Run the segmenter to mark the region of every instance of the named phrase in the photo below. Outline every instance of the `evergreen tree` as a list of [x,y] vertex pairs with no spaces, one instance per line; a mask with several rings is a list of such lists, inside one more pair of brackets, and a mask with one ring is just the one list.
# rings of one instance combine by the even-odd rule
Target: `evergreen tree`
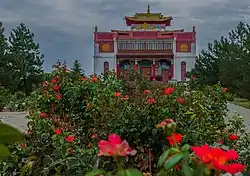
[[196,75],[197,79],[197,83],[201,85],[211,84],[215,84],[219,81],[223,86],[228,87],[232,91],[243,97],[250,97],[250,28],[248,24],[240,22],[236,29],[231,31],[228,37],[223,37],[219,40],[215,40],[213,44],[209,44],[208,49],[202,51],[198,58],[196,62],[195,67],[190,74]]
[[0,59],[3,55],[4,56],[5,53],[8,47],[7,40],[4,34],[4,29],[3,24],[0,20]]
[[8,47],[7,39],[6,38],[4,34],[4,29],[3,24],[0,20],[0,86],[6,85],[7,78],[6,75],[7,77],[5,70],[6,72],[7,62],[8,64],[6,54]]
[[33,85],[38,83],[42,80],[43,72],[43,54],[40,53],[39,48],[39,44],[37,44],[34,40],[34,35],[22,22],[19,26],[10,33],[9,41],[10,45],[10,49],[11,59],[13,67],[12,68],[12,72],[11,76],[15,83],[15,88],[22,90],[27,94],[29,94],[32,89]]
[[73,63],[72,72],[74,75],[79,75],[84,76],[84,71],[81,66],[81,63],[77,60],[76,59]]

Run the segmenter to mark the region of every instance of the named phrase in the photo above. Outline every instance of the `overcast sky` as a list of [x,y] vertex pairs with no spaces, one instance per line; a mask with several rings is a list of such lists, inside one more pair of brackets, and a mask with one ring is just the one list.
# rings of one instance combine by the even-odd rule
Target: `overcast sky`
[[3,21],[6,35],[21,22],[25,23],[35,35],[35,39],[40,45],[40,50],[45,56],[45,62],[44,66],[46,71],[50,71],[57,58],[67,61],[70,66],[74,59],[80,60],[87,73],[91,71],[93,56],[93,29],[96,24],[100,31],[109,31],[112,29],[126,29],[124,15],[131,16],[136,12],[145,12],[147,8],[147,4],[150,4],[152,12],[160,12],[164,14],[173,16],[172,29],[178,29],[183,28],[188,31],[192,31],[192,26],[195,25],[197,30],[198,51],[206,47],[207,43],[219,38],[220,36],[225,35],[241,21],[250,23],[250,0],[157,0],[0,0],[0,20]]

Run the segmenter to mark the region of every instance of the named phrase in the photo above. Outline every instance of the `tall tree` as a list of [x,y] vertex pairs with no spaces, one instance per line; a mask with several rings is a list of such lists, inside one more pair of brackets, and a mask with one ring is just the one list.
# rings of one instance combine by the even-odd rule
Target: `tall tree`
[[213,44],[209,44],[208,49],[202,51],[198,58],[194,68],[190,73],[197,76],[197,83],[201,85],[208,84],[216,84],[219,80],[222,85],[228,87],[232,91],[244,97],[250,97],[250,29],[249,25],[241,22],[236,28],[230,32],[228,37],[223,37],[219,40],[215,40]]
[[6,54],[8,47],[7,39],[4,34],[4,29],[3,24],[0,20],[0,85],[6,85],[6,79],[7,81],[6,75],[7,77],[5,70],[6,72],[6,68],[8,63],[7,59]]
[[7,39],[4,34],[4,29],[3,24],[0,20],[0,57],[2,57],[5,53],[8,47]]
[[10,53],[12,57],[12,66],[13,64],[12,73],[12,79],[15,80],[16,85],[15,83],[16,88],[23,90],[27,95],[32,89],[33,85],[38,83],[42,80],[43,72],[43,54],[40,53],[39,48],[39,44],[34,41],[34,34],[27,28],[25,24],[21,23],[19,26],[10,33],[9,41],[10,45]]
[[76,59],[73,63],[72,72],[74,75],[79,75],[84,76],[84,70],[82,68],[81,63],[77,60]]

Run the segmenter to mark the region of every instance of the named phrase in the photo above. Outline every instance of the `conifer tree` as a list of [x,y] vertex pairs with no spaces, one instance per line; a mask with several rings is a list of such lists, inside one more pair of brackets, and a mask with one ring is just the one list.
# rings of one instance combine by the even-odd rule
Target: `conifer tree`
[[27,94],[29,94],[32,90],[33,85],[37,84],[42,80],[43,72],[43,54],[40,53],[39,48],[39,44],[34,41],[34,34],[27,28],[25,24],[21,23],[19,26],[10,33],[9,41],[10,45],[10,51],[13,68],[12,66],[12,78],[15,82],[15,87],[20,90],[22,90]]
[[7,85],[6,80],[7,82],[7,78],[6,75],[7,77],[5,70],[6,72],[7,62],[8,64],[7,59],[7,54],[6,54],[8,47],[7,39],[4,34],[4,29],[3,24],[0,20],[0,86],[5,86]]
[[76,59],[73,63],[72,72],[75,76],[76,75],[84,76],[84,70],[82,68],[81,63],[77,60]]
[[195,67],[189,75],[195,75],[197,78],[197,83],[200,85],[215,84],[219,82],[224,86],[229,88],[233,92],[241,96],[250,98],[250,26],[242,22],[238,24],[235,30],[233,30],[229,33],[228,37],[223,37],[219,40],[215,40],[212,45],[210,43],[207,50],[203,50],[196,61]]

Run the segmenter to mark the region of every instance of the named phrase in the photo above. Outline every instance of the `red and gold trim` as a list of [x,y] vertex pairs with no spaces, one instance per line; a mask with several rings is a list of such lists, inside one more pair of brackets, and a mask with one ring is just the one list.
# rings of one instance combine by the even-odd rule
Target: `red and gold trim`
[[102,53],[113,53],[114,51],[114,42],[108,41],[110,42],[108,42],[102,41],[104,42],[99,42],[99,52]]
[[191,52],[191,43],[187,42],[176,42],[176,52]]

